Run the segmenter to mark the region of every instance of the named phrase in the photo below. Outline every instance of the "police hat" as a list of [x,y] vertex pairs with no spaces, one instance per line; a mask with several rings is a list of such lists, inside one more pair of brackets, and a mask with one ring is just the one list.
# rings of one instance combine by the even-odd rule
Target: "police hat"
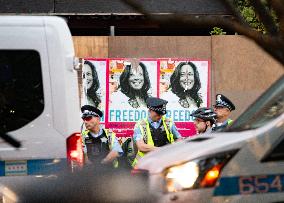
[[235,110],[235,106],[228,98],[221,94],[217,94],[216,97],[216,104],[213,106],[218,107],[225,107],[229,109],[231,111]]
[[150,97],[146,100],[147,106],[150,110],[152,110],[161,115],[167,114],[166,113],[166,105],[168,102],[168,101],[155,97]]
[[215,122],[216,120],[217,115],[214,111],[213,109],[206,107],[203,107],[199,108],[191,114],[189,115],[195,117],[195,118],[199,118],[205,121],[210,121]]
[[100,117],[104,116],[103,115],[102,111],[101,111],[97,108],[93,106],[89,105],[85,105],[81,107],[82,117],[82,118],[90,116]]

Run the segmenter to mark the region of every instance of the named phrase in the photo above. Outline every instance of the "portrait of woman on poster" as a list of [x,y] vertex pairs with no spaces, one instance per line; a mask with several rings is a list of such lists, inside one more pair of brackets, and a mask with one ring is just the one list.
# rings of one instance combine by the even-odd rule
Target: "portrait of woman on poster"
[[82,72],[83,84],[85,100],[84,105],[91,105],[96,107],[98,109],[101,102],[101,98],[99,93],[97,92],[100,86],[100,85],[97,72],[95,67],[93,63],[89,61],[85,60],[84,62],[84,66]]
[[197,72],[197,67],[191,62],[180,62],[173,73],[170,78],[170,86],[172,93],[174,93],[178,98],[179,96],[179,104],[184,108],[197,107],[199,108],[203,102],[201,97],[199,93],[197,92],[201,89],[201,84],[198,71]]
[[151,95],[148,95],[148,92],[151,86],[148,72],[145,65],[144,64],[140,62],[137,68],[135,68],[130,65],[126,65],[125,69],[124,70],[120,76],[120,88],[121,92],[129,98],[128,101],[131,107],[136,108],[146,106],[146,99]]

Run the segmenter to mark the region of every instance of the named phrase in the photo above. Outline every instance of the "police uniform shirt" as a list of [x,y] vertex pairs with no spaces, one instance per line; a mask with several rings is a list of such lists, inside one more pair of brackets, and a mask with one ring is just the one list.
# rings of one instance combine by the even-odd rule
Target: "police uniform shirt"
[[[123,155],[123,151],[116,137],[115,138],[114,143],[112,149],[112,151],[114,151],[118,152],[121,157]],[[103,134],[104,132],[102,128],[100,126],[100,130],[98,134],[97,134],[90,132],[89,133],[92,137],[96,138]],[[103,138],[102,139],[106,138],[104,139],[108,139],[105,137]],[[104,142],[104,141],[103,139],[102,141]],[[106,141],[108,140],[105,140],[105,142]]]
[[204,132],[207,133],[212,133],[213,131],[212,132],[212,127],[208,127],[206,131]]
[[[135,142],[140,140],[144,138],[143,137],[142,135],[139,127],[137,127],[134,129],[134,133],[133,138]],[[172,133],[173,134],[175,139],[177,139],[181,138],[181,136],[176,127],[174,123],[173,124],[170,129]],[[162,119],[159,119],[161,120],[155,122],[151,120],[151,119],[148,114],[148,118],[147,118],[150,125],[156,129],[159,128],[160,125],[162,121]]]
[[222,123],[219,122],[213,125],[213,128],[216,127],[214,128],[218,127],[216,128],[220,127],[218,128],[227,127],[229,120],[230,120],[232,119],[228,119]]

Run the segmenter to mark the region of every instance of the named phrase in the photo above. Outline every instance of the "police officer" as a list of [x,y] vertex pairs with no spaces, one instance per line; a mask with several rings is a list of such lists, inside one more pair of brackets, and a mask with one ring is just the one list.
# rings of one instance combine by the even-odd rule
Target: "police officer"
[[212,131],[212,127],[213,125],[216,121],[217,114],[215,113],[213,109],[205,107],[202,107],[193,112],[193,113],[190,115],[194,117],[194,123],[198,134],[205,133],[211,133]]
[[138,151],[134,160],[132,164],[133,168],[137,164],[138,160],[145,155],[145,153],[155,150],[157,147],[161,147],[167,144],[171,144],[176,140],[181,139],[181,136],[172,120],[165,117],[166,111],[166,107],[167,101],[159,98],[151,97],[146,100],[147,106],[149,110],[147,118],[141,120],[137,122],[135,126],[134,131],[133,139],[136,144]]
[[86,129],[82,133],[82,138],[84,149],[84,153],[87,160],[95,164],[100,163],[104,164],[113,163],[113,167],[118,167],[118,163],[117,158],[123,155],[122,149],[115,135],[115,133],[108,129],[103,129],[100,125],[100,118],[104,115],[101,111],[93,106],[89,105],[85,105],[81,107],[82,116]]
[[214,131],[218,131],[225,128],[230,125],[232,124],[233,120],[229,118],[231,113],[231,111],[235,110],[235,106],[228,98],[221,94],[217,94],[216,97],[216,103],[214,106],[214,111],[215,111],[217,115],[217,119],[216,123],[213,128]]

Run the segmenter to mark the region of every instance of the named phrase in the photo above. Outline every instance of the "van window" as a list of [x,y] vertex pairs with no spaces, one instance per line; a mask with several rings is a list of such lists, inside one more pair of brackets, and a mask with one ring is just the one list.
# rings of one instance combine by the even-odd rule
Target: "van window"
[[10,131],[18,129],[29,123],[36,118],[43,112],[44,106],[44,102],[42,78],[41,66],[39,53],[33,50],[0,50],[0,121],[0,132],[4,133]]
[[266,124],[279,116],[284,113],[284,76],[283,76],[275,83],[253,104],[232,124],[233,125],[226,130],[228,131],[240,131],[254,129],[258,128]]

